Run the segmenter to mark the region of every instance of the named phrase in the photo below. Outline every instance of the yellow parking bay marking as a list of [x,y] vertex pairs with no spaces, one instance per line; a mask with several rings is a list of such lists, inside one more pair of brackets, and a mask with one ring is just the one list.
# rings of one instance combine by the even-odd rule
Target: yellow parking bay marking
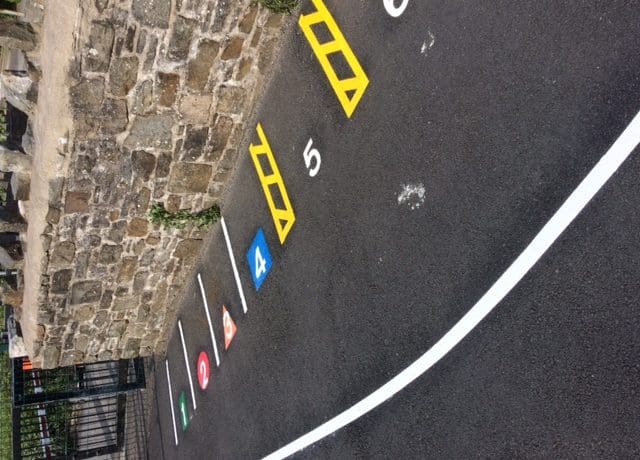
[[[369,80],[352,50],[331,14],[322,0],[312,0],[317,11],[300,17],[299,24],[330,82],[348,118],[350,118],[358,105],[366,90]],[[341,52],[352,71],[353,77],[343,79],[339,78],[329,59],[330,54]],[[326,43],[320,43],[312,29],[313,25],[325,23],[334,40]],[[352,92],[351,97],[348,92]]]
[[[278,235],[281,245],[284,243],[295,222],[295,215],[277,164],[270,146],[260,123],[257,126],[257,131],[260,141],[259,145],[250,144],[250,153],[252,158],[268,204]],[[270,186],[277,186],[284,208],[278,208],[273,197]],[[262,154],[266,157],[270,170],[269,174],[265,173],[259,158]]]

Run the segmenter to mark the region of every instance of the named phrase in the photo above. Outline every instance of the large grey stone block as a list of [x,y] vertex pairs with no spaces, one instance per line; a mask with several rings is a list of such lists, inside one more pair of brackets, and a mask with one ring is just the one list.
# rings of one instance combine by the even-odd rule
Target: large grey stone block
[[212,173],[212,165],[193,163],[178,163],[173,165],[169,186],[170,191],[174,193],[206,193]]
[[111,24],[104,22],[93,21],[91,25],[91,30],[84,57],[83,63],[85,70],[93,72],[105,72],[108,70],[114,41],[114,30]]
[[136,83],[138,75],[138,68],[139,62],[137,57],[124,57],[112,61],[109,76],[109,81],[111,93],[115,96],[126,96]]
[[170,114],[163,113],[146,116],[138,116],[134,121],[130,132],[125,141],[125,147],[132,149],[156,148],[165,149],[170,149],[172,146],[172,130],[174,123],[174,117]]
[[99,281],[80,281],[82,282],[77,282],[72,285],[71,300],[71,304],[76,304],[96,302],[100,300],[102,293],[102,283]]
[[169,24],[169,18],[171,11],[171,1],[167,0],[133,0],[132,11],[134,16],[141,24],[152,27],[156,27],[164,29],[168,28]]
[[188,58],[189,50],[194,30],[197,26],[197,21],[180,16],[178,16],[174,24],[167,54],[168,58],[175,61],[183,61]]

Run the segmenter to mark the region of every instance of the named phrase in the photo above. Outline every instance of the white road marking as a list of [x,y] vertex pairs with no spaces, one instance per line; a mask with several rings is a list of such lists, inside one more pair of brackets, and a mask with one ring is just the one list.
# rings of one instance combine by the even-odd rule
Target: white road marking
[[428,40],[425,40],[421,48],[421,54],[426,55],[428,50],[429,50],[434,46],[435,42],[435,38],[434,34],[429,31],[427,31],[429,36]]
[[178,439],[176,422],[175,417],[174,403],[173,399],[171,381],[168,360],[165,360],[166,368],[167,379],[169,390],[170,403],[172,418],[173,427],[175,443],[176,447],[179,444]]
[[420,183],[416,184],[406,184],[402,186],[402,190],[398,196],[397,199],[399,205],[406,205],[412,210],[418,209],[424,202],[426,191],[424,185]]
[[234,255],[229,236],[224,217],[221,217],[221,223],[230,259],[238,291],[240,296],[243,309],[244,313],[247,314],[247,305],[244,293],[238,271]]
[[[395,18],[401,16],[404,12],[407,6],[408,6],[409,0],[387,0],[383,0],[383,2],[385,9],[389,15]],[[400,5],[396,7],[395,2],[400,1]]]
[[[312,150],[313,142],[312,138],[310,138],[305,149],[303,153],[304,161],[310,177],[315,177],[319,171],[321,166],[321,156],[318,150],[314,148]],[[311,168],[312,163],[316,164]]]
[[190,389],[192,397],[193,407],[196,411],[197,407],[195,396],[193,381],[186,347],[182,325],[181,321],[178,319],[178,325],[183,349],[185,364],[187,371],[188,378],[190,386]]
[[571,223],[640,143],[640,113],[638,113],[619,138],[525,249],[495,283],[467,313],[437,342],[423,355],[387,383],[345,411],[287,445],[267,456],[268,460],[285,458],[335,432],[385,402],[431,368],[451,350],[485,318],[528,272]]
[[216,366],[219,367],[220,365],[220,359],[215,336],[213,328],[207,299],[202,280],[200,272],[199,274],[198,272],[197,277],[200,288],[201,294],[203,300],[203,304],[207,319],[209,327],[210,334],[213,346],[216,362]]

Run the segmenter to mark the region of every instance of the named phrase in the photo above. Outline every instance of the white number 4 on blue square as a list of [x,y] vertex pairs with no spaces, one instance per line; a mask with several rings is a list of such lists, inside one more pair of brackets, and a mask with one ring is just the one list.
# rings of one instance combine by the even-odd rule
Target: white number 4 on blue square
[[247,253],[247,258],[254,284],[257,290],[259,290],[267,276],[272,266],[272,260],[265,236],[262,228],[259,228],[257,233]]

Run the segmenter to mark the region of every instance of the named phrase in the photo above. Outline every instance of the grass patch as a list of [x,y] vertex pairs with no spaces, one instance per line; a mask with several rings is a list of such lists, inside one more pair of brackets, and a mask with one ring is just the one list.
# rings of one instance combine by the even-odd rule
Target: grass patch
[[5,142],[7,139],[7,129],[6,112],[4,111],[0,111],[0,142]]
[[[11,379],[10,362],[8,353],[0,352],[0,459],[10,459],[12,456],[11,446],[12,446],[12,430],[11,407],[12,403],[11,398]],[[1,325],[4,325],[2,321]]]
[[[11,361],[7,352],[0,351],[0,460],[8,460],[12,458],[12,392]],[[62,454],[73,451],[75,444],[71,424],[73,409],[71,402],[65,401],[60,403],[48,404],[46,408],[48,426],[54,452]],[[69,376],[68,368],[40,371],[47,374],[47,392],[65,391],[68,387]],[[28,450],[24,458],[28,458],[37,451],[40,451],[40,438],[37,431],[29,429],[22,434],[21,445]],[[22,408],[22,418],[32,427],[39,420],[38,411],[38,405]],[[4,319],[6,306],[0,304],[0,332],[6,331],[6,326]],[[35,389],[31,386],[27,386],[26,390],[27,394],[33,394]]]
[[185,227],[189,223],[193,223],[200,228],[208,226],[216,222],[221,216],[219,206],[215,205],[205,210],[195,213],[185,210],[181,210],[175,213],[170,213],[160,204],[154,204],[149,212],[149,218],[152,223],[159,224],[167,228],[176,228],[180,229]]
[[[11,447],[12,445],[12,428],[11,407],[12,403],[11,394],[11,370],[8,352],[0,351],[0,460],[11,459],[12,455]],[[6,306],[0,304],[0,332],[6,331],[6,325],[4,319]]]
[[258,0],[258,3],[262,5],[266,8],[275,13],[282,13],[291,14],[294,9],[299,5],[300,1],[298,0]]

